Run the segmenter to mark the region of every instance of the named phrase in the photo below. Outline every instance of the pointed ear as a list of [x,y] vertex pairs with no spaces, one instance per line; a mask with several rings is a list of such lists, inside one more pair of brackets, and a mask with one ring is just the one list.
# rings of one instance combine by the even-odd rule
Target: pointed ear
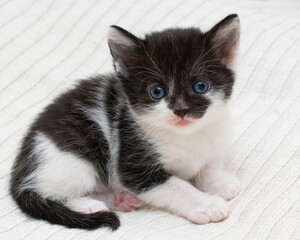
[[138,38],[129,32],[125,30],[120,27],[114,25],[112,26],[111,26],[108,32],[108,43],[110,50],[112,56],[114,60],[114,64],[115,70],[119,73],[127,74],[126,73],[126,69],[129,68],[132,63],[141,50],[142,49],[142,45],[141,44],[142,40]]
[[222,59],[222,61],[229,69],[232,65],[239,42],[240,34],[240,24],[239,19],[237,14],[231,14],[215,25],[207,34],[208,39],[212,46],[212,50],[215,54],[217,59]]

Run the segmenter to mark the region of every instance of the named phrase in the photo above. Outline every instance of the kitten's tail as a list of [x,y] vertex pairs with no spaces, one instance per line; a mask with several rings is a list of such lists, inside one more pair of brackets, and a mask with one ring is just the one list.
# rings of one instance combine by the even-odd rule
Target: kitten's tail
[[21,209],[28,215],[37,219],[43,219],[49,221],[50,223],[63,225],[71,228],[94,229],[103,226],[109,226],[112,230],[116,230],[120,225],[120,221],[115,213],[111,212],[98,212],[90,214],[85,214],[73,211],[68,208],[61,203],[53,200],[43,198],[33,191],[26,190],[16,194],[12,194]]

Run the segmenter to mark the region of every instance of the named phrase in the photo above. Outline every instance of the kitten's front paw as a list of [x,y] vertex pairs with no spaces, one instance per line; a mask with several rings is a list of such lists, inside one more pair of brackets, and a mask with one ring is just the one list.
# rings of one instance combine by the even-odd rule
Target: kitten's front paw
[[241,186],[240,183],[236,178],[232,177],[232,179],[226,181],[226,180],[222,183],[212,185],[209,190],[210,193],[217,195],[227,200],[230,200],[234,198],[238,195],[241,190]]
[[241,189],[240,184],[239,182],[235,182],[231,183],[227,183],[216,185],[211,187],[209,191],[211,193],[219,196],[227,200],[230,200],[236,197],[239,193]]
[[218,170],[220,171],[211,171],[211,173],[207,175],[203,178],[201,183],[200,184],[200,190],[211,193],[212,194],[217,195],[225,199],[226,200],[230,200],[237,196],[239,193],[241,189],[240,183],[238,179],[233,175],[223,170]]
[[217,196],[209,196],[206,201],[199,206],[198,206],[194,212],[192,212],[190,218],[189,216],[189,220],[197,224],[206,224],[212,222],[218,222],[226,218],[227,218],[229,211],[229,207],[227,202],[223,199]]

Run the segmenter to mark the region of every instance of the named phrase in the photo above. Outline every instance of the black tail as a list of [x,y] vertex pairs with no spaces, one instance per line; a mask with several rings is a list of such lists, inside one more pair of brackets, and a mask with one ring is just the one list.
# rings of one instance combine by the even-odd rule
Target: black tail
[[120,226],[120,222],[116,214],[112,212],[99,212],[91,214],[84,214],[73,211],[68,208],[61,203],[49,199],[45,199],[40,196],[34,192],[30,191],[25,191],[18,194],[12,194],[21,209],[28,215],[37,219],[43,219],[49,221],[50,223],[63,225],[72,228],[95,229],[102,226],[109,226],[112,230],[116,230]]

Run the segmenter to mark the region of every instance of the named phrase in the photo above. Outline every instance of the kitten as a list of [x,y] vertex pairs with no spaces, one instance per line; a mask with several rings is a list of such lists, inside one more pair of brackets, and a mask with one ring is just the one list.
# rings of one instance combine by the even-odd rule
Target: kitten
[[116,230],[120,224],[117,214],[109,210],[131,211],[145,204],[171,212],[198,224],[220,221],[228,216],[229,207],[226,201],[235,197],[241,191],[238,180],[222,168],[222,162],[230,145],[230,119],[228,114],[227,103],[232,91],[234,76],[231,67],[239,41],[240,27],[238,16],[234,14],[226,17],[209,31],[204,33],[197,28],[175,28],[149,34],[143,39],[138,38],[120,27],[112,26],[108,34],[108,42],[114,62],[115,73],[110,75],[101,75],[81,82],[73,89],[61,95],[41,113],[33,124],[24,140],[13,167],[11,181],[11,193],[20,208],[29,216],[69,227],[91,229],[106,225]]

